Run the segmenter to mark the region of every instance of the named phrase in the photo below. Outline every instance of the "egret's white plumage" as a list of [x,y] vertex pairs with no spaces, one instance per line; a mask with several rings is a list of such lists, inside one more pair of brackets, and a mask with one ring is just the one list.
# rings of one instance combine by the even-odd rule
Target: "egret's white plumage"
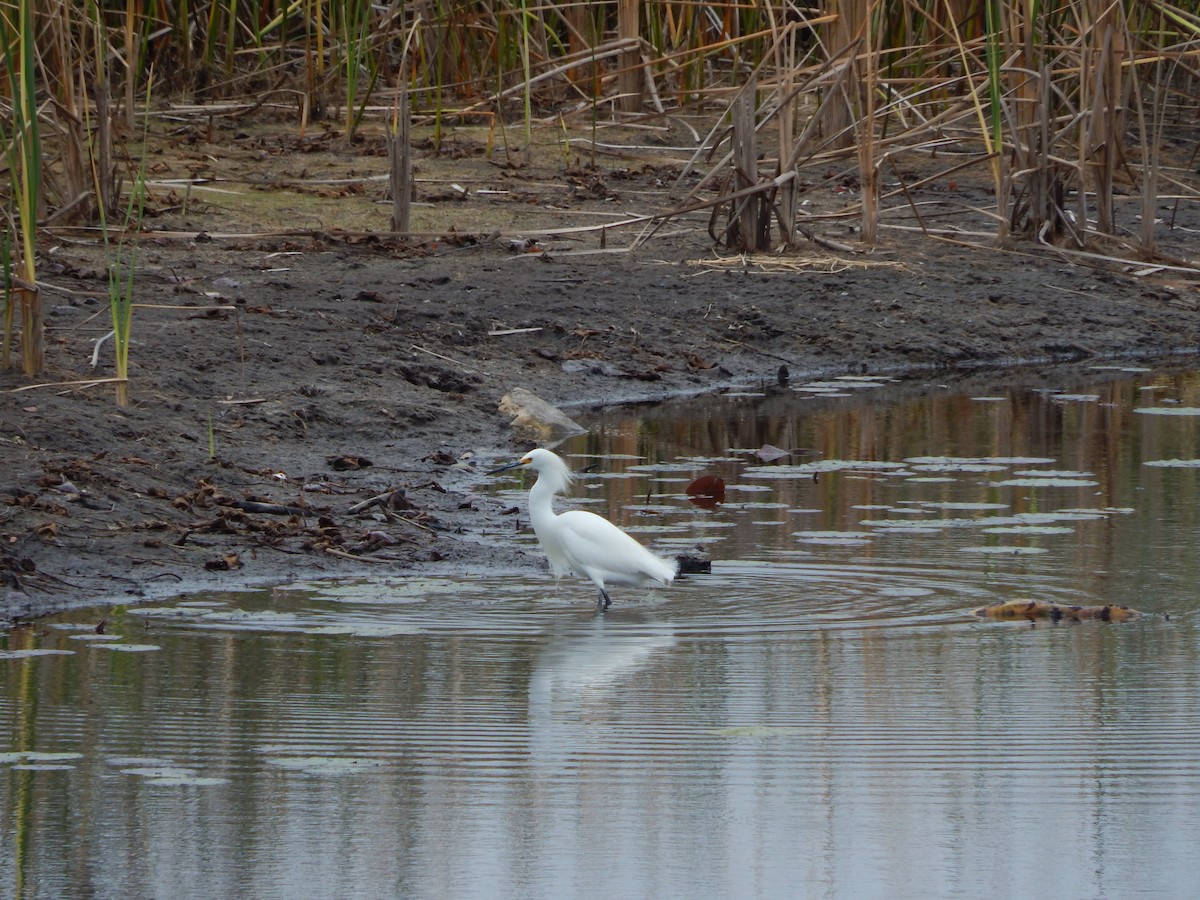
[[533,468],[539,475],[529,494],[529,515],[536,535],[547,556],[556,579],[570,573],[589,578],[598,590],[598,604],[607,609],[611,602],[607,589],[608,585],[639,586],[651,583],[669,584],[677,574],[678,562],[661,559],[616,526],[599,515],[584,510],[571,510],[557,515],[553,509],[553,497],[568,490],[575,478],[566,463],[554,453],[545,449],[535,449],[513,464],[494,470],[490,474],[518,467]]

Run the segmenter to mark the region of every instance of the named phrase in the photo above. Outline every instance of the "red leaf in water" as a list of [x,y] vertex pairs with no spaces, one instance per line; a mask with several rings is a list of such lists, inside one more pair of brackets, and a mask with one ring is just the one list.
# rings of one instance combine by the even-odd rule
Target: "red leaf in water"
[[719,476],[711,475],[703,475],[689,484],[686,491],[693,503],[701,508],[711,509],[725,500],[725,483]]

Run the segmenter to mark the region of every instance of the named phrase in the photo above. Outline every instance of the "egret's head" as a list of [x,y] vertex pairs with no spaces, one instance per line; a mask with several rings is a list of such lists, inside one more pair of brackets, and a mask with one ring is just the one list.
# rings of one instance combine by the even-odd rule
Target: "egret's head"
[[491,470],[485,474],[492,475],[518,468],[530,467],[533,461],[531,455],[527,454],[517,461]]
[[567,464],[556,454],[541,447],[530,451],[515,462],[490,471],[489,475],[517,468],[531,468],[540,474],[539,476],[551,478],[556,483],[566,487],[572,482],[574,476]]

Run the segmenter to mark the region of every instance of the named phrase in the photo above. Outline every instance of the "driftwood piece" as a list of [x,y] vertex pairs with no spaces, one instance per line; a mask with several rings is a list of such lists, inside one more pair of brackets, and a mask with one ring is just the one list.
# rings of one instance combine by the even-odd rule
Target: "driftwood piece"
[[976,609],[973,614],[980,617],[1002,620],[1025,620],[1032,621],[1044,619],[1054,622],[1064,621],[1079,621],[1092,619],[1108,622],[1125,622],[1142,616],[1140,612],[1125,606],[1113,605],[1091,606],[1064,605],[1032,599],[1026,600],[1022,599],[989,605]]
[[526,389],[514,388],[502,398],[498,405],[499,412],[513,417],[511,424],[515,438],[539,443],[576,434],[585,433],[585,429],[551,404]]
[[348,511],[349,515],[354,515],[376,506],[389,510],[414,509],[413,505],[407,498],[402,488],[395,488],[371,497],[353,505]]
[[312,510],[301,507],[256,501],[240,500],[233,500],[225,504],[249,513],[263,514],[307,516],[311,514]]

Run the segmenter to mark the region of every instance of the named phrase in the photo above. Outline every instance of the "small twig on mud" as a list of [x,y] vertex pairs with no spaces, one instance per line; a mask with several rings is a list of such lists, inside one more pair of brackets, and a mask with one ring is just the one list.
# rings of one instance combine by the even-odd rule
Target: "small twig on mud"
[[493,374],[483,370],[473,368],[460,361],[414,344],[410,348],[416,351],[422,352],[461,367],[464,371],[491,376]]
[[312,514],[312,510],[300,507],[254,501],[235,500],[228,505],[248,513],[305,516]]
[[358,562],[385,563],[393,561],[389,559],[363,556],[358,555],[328,547],[323,550],[326,554]]
[[773,358],[792,365],[795,365],[794,361],[782,356],[763,350],[741,341],[725,338],[726,342],[762,355]]
[[124,380],[120,378],[110,377],[109,378],[91,379],[86,380],[43,383],[32,384],[10,389],[6,392],[14,393],[41,388],[55,387],[85,386],[89,387],[104,384],[110,384]]
[[906,200],[924,235],[928,238],[929,232],[926,223],[922,217],[917,203],[911,194],[903,176],[897,166],[893,155],[889,153],[887,156],[888,161],[897,179]]
[[540,327],[517,328],[493,330],[486,333],[489,336],[504,336],[516,334],[521,334],[539,332],[544,329]]
[[403,497],[401,489],[393,489],[380,494],[376,495],[353,505],[348,511],[348,514],[354,515],[374,506],[385,506],[391,502],[399,491]]
[[435,533],[433,529],[427,526],[421,524],[412,519],[402,516],[396,516],[394,520],[403,523],[410,525],[431,534]]

